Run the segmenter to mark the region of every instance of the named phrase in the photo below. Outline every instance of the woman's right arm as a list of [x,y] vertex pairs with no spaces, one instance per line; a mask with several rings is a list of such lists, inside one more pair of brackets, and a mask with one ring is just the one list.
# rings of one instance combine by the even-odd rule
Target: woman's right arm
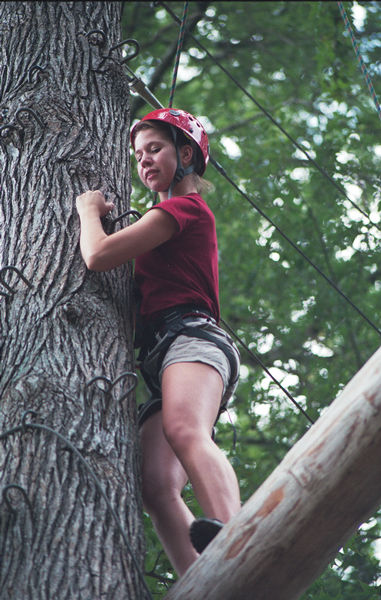
[[115,233],[108,235],[104,232],[100,219],[113,209],[113,203],[107,203],[101,191],[88,191],[77,198],[77,208],[81,223],[80,244],[82,256],[88,268],[95,271],[106,271],[121,265],[169,240],[178,230],[177,222],[171,215],[160,209],[151,210],[147,213],[137,222]]

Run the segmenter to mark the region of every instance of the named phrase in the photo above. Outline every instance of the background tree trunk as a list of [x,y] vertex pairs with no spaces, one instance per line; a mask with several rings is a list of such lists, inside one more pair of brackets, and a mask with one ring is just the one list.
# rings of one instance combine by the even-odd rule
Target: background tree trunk
[[[0,434],[20,424],[25,410],[37,412],[24,417],[24,429],[2,437],[0,447],[0,599],[134,599],[146,597],[140,575],[143,553],[138,476],[138,457],[134,401],[130,391],[134,385],[132,356],[129,294],[131,269],[127,266],[106,274],[88,273],[79,253],[79,222],[75,208],[75,196],[87,189],[101,188],[116,204],[115,214],[128,208],[129,173],[128,158],[129,109],[128,84],[120,64],[121,48],[111,50],[120,40],[121,2],[5,2],[0,4],[1,64],[0,105],[0,174],[0,253],[1,397]],[[78,457],[54,433],[26,425],[42,423],[68,438],[92,467],[118,516],[130,544],[129,551],[101,492]]]

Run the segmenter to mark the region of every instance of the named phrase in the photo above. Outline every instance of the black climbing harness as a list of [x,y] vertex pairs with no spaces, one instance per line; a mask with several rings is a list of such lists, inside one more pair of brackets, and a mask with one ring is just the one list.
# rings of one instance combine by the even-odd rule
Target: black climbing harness
[[[220,348],[225,355],[230,365],[230,385],[234,386],[239,379],[239,362],[233,348],[234,343],[226,333],[226,341],[201,325],[190,324],[197,318],[203,318],[211,323],[216,324],[215,320],[206,308],[193,305],[182,305],[163,311],[151,327],[145,326],[141,335],[138,328],[135,346],[141,349],[138,357],[141,372],[147,386],[152,394],[153,399],[141,406],[138,419],[141,423],[153,413],[161,407],[161,388],[159,378],[159,373],[165,356],[172,342],[180,335],[207,340]],[[221,412],[225,409],[221,406]]]

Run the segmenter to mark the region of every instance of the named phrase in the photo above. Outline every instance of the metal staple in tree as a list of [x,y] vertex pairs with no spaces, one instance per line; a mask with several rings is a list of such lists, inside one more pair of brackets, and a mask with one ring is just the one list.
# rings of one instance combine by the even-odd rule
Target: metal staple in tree
[[7,265],[0,269],[0,285],[4,286],[8,291],[7,293],[0,290],[0,295],[8,297],[16,293],[15,287],[5,282],[4,277],[5,272],[10,271],[15,272],[22,281],[31,289],[32,285],[29,280],[25,277],[19,269],[12,265]]

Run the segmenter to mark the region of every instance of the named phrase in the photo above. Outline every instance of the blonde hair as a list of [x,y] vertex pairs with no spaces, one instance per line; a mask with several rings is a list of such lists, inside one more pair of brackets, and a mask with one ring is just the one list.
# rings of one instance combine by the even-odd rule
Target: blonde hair
[[195,186],[197,191],[200,195],[204,195],[211,192],[215,190],[215,187],[213,183],[206,179],[195,173],[192,173],[193,178],[194,176]]

